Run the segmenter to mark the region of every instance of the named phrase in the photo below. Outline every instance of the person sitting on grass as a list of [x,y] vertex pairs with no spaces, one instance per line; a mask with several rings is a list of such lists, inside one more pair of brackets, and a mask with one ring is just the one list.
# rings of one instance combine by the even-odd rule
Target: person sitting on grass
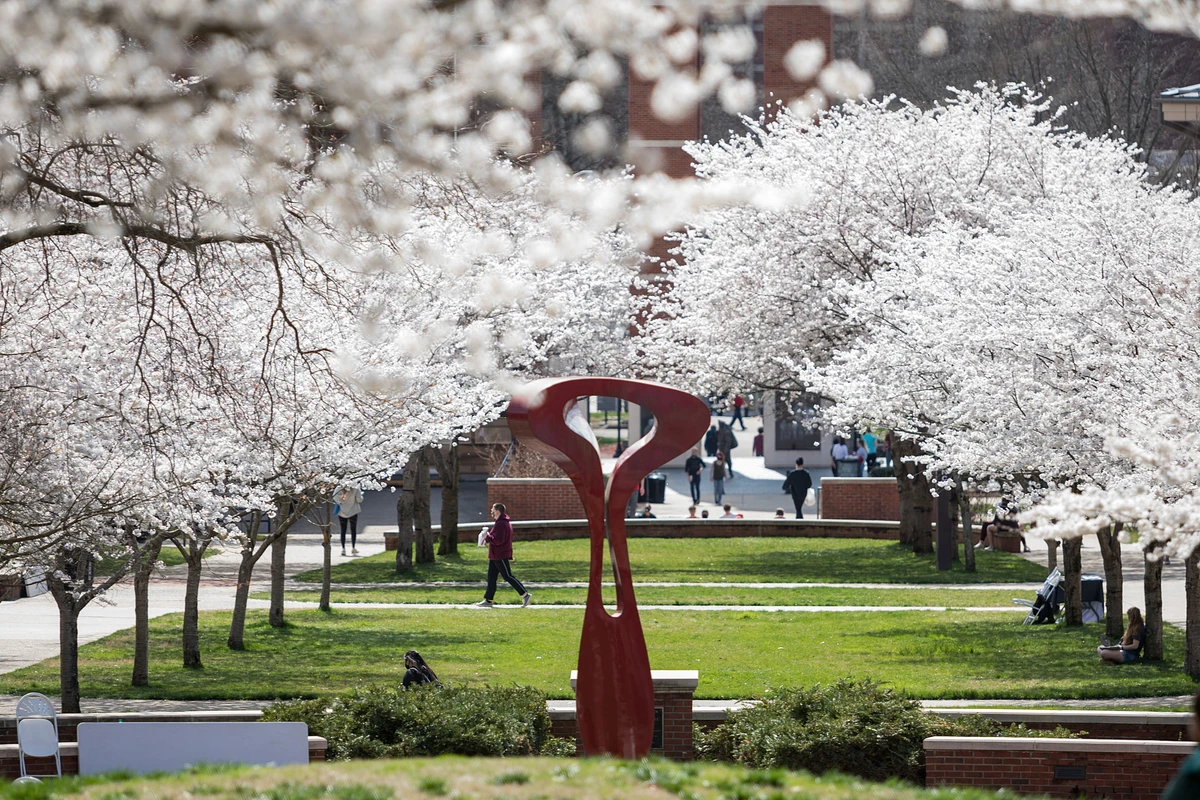
[[1127,664],[1136,661],[1140,656],[1145,645],[1146,627],[1140,611],[1137,607],[1130,607],[1127,612],[1128,626],[1119,644],[1098,647],[1097,652],[1103,661],[1118,664]]
[[402,684],[405,689],[414,684],[418,685],[429,684],[440,686],[441,684],[436,675],[417,651],[411,650],[406,653],[404,658],[406,669]]
[[[1161,800],[1192,800],[1200,796],[1200,748],[1196,748],[1183,763],[1169,785],[1161,796]],[[1193,715],[1189,723],[1189,737],[1194,741],[1200,742],[1200,693],[1193,701]]]

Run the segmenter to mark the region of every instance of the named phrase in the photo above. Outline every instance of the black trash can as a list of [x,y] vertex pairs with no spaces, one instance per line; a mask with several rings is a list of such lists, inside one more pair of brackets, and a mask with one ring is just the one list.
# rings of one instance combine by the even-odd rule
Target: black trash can
[[665,492],[667,481],[667,477],[664,473],[658,472],[649,474],[645,481],[646,488],[645,491],[646,502],[661,504],[665,502]]

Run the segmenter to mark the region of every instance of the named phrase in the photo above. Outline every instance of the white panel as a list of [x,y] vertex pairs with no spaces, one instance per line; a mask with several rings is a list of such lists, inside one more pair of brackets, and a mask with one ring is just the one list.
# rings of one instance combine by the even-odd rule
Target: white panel
[[87,775],[126,769],[137,774],[178,771],[189,765],[204,763],[232,763],[260,765],[308,764],[308,733],[306,724],[299,722],[165,722],[88,723],[78,724],[79,773]]

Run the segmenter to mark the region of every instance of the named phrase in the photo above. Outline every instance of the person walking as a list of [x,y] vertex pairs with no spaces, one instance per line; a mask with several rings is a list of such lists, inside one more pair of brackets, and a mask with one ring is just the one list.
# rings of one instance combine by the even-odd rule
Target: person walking
[[730,422],[730,428],[735,422],[741,424],[741,430],[745,431],[746,427],[744,423],[743,412],[746,402],[744,398],[740,394],[734,396],[733,403],[733,415]]
[[348,524],[351,532],[351,554],[359,555],[356,547],[357,527],[357,522],[363,499],[363,494],[359,488],[346,487],[342,489],[336,499],[338,507],[337,513],[340,527],[341,555],[346,557],[346,534]]
[[762,457],[764,454],[764,427],[759,427],[756,434],[753,438],[752,443],[752,455],[756,457]]
[[704,447],[706,455],[711,458],[715,457],[718,451],[719,439],[717,427],[714,423],[706,433],[704,440]]
[[727,470],[723,452],[718,452],[717,456],[710,469],[710,476],[713,485],[714,501],[715,505],[720,505],[724,494],[724,482],[727,474]]
[[511,570],[513,531],[510,519],[503,504],[497,503],[491,507],[491,516],[495,522],[491,530],[483,536],[488,546],[488,555],[489,563],[487,577],[487,586],[484,599],[475,605],[479,607],[492,607],[497,587],[497,579],[501,576],[522,596],[522,606],[527,607],[531,602],[531,595],[517,578],[513,574]]
[[732,451],[739,445],[731,426],[721,422],[718,427],[718,454],[723,454],[729,478],[733,478]]
[[803,458],[797,458],[795,462],[796,468],[789,472],[781,489],[792,496],[796,513],[796,519],[803,519],[803,513],[802,509],[809,491],[813,485],[811,476],[805,468]]
[[686,461],[684,466],[691,494],[692,502],[698,504],[701,500],[701,487],[702,475],[705,465],[699,454],[699,448],[693,448],[690,456]]

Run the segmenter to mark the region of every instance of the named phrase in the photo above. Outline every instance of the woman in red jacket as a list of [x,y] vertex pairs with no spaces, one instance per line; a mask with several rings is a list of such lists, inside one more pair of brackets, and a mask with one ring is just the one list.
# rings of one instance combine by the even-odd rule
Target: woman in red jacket
[[482,607],[492,607],[497,585],[497,577],[502,576],[521,595],[523,608],[531,603],[531,595],[514,575],[511,570],[513,530],[510,519],[503,504],[497,503],[492,506],[491,515],[495,522],[491,530],[484,538],[488,545],[488,554],[489,562],[486,593],[484,600],[475,605]]

